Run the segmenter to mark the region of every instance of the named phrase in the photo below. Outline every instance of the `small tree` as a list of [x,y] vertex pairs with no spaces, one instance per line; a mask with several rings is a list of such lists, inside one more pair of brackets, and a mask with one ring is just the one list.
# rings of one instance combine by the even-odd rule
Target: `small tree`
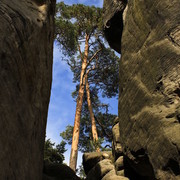
[[55,163],[62,164],[62,163],[64,159],[64,155],[63,155],[67,150],[65,148],[66,143],[65,141],[61,141],[61,143],[57,145],[56,146],[55,148],[54,145],[55,147],[55,143],[53,143],[49,140],[51,139],[47,139],[45,142],[44,149],[44,161],[51,163]]

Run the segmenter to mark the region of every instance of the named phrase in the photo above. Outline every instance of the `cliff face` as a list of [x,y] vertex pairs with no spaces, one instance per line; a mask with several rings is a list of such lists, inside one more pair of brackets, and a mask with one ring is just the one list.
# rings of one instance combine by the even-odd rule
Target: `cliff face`
[[[131,167],[133,171],[145,179],[180,179],[180,92],[180,5],[179,0],[175,0],[171,2],[167,0],[156,1],[134,0],[130,0],[123,14],[124,7],[118,13],[123,15],[116,21],[119,25],[124,17],[124,24],[121,42],[119,40],[119,47],[121,47],[120,75],[119,113],[120,140],[125,157],[127,162]],[[105,19],[110,17],[109,22],[112,16],[107,16],[112,13],[112,9],[117,9],[114,7],[109,7],[109,12],[105,10]],[[109,2],[112,6],[116,6],[117,2],[122,3],[126,1],[115,1],[105,0],[106,4]],[[105,33],[108,33],[107,26],[105,22]],[[121,34],[117,38],[121,37]]]
[[37,180],[42,179],[43,151],[47,115],[50,93],[52,74],[53,36],[53,26],[54,16],[55,0],[18,0],[14,1],[10,0],[1,0],[0,3],[0,80],[1,84],[0,91],[0,163],[0,179],[19,179],[17,180],[32,179]]

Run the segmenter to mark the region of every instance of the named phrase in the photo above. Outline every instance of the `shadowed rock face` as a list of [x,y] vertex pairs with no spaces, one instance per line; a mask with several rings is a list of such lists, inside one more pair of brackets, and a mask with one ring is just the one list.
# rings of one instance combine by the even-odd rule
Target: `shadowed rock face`
[[[123,152],[127,158],[127,161],[134,171],[146,179],[152,179],[156,178],[163,179],[176,179],[180,178],[180,102],[180,10],[180,5],[179,0],[175,0],[171,2],[167,0],[159,1],[132,0],[128,2],[128,7],[123,29],[122,40],[118,43],[121,48],[120,75],[119,118],[120,135],[120,141],[123,148]],[[120,22],[123,18],[118,18]]]
[[81,178],[79,178],[73,170],[68,166],[64,164],[58,164],[52,163],[54,164],[49,163],[45,162],[47,163],[44,163],[43,173],[43,177],[42,180],[81,180]]
[[127,0],[115,0],[109,1],[111,0],[106,0],[104,1],[103,16],[104,30],[105,36],[108,42],[111,47],[112,48],[119,53],[121,53],[121,41],[123,26],[123,18],[122,14],[126,6],[127,2]]
[[52,64],[53,42],[53,26],[54,16],[55,0],[38,1],[24,0],[18,0],[14,1],[10,0],[1,0],[0,3],[0,80],[1,84],[0,91],[0,171],[0,179],[16,179],[20,180],[31,179],[37,180],[42,179],[43,155],[43,150],[46,124],[52,76]]

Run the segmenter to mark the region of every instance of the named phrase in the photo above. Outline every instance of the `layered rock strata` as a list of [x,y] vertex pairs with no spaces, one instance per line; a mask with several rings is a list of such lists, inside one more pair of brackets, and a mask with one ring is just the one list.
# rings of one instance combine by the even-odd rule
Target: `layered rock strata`
[[53,32],[55,0],[6,0],[1,0],[0,3],[0,80],[1,84],[0,91],[0,153],[0,179],[37,180],[42,179],[43,157],[43,152],[47,115],[50,93],[52,76]]
[[[180,18],[180,5],[179,0],[175,0],[171,2],[167,0],[144,1],[133,0],[128,2],[128,7],[126,16],[123,27],[122,39],[119,44],[121,54],[120,69],[120,82],[119,109],[120,141],[124,155],[128,164],[132,168],[131,170],[138,174],[143,179],[180,179],[180,173],[180,104]],[[111,4],[108,7],[110,15],[107,17],[113,17],[111,14],[117,3],[122,3],[125,1],[115,1],[105,0],[105,4]],[[114,21],[122,25],[122,16]],[[107,24],[105,22],[105,32],[108,33],[106,29]],[[121,37],[121,32],[119,34],[117,38]],[[116,50],[113,46],[110,40],[110,45]],[[117,46],[117,40],[113,43]],[[119,13],[123,13],[121,9]],[[116,10],[113,14],[117,14]],[[106,5],[104,10],[107,10]]]

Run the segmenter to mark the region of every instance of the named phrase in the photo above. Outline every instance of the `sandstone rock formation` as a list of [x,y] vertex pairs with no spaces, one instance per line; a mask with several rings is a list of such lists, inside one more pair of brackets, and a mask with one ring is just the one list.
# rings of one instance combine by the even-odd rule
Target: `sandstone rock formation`
[[37,180],[42,179],[43,157],[43,152],[47,115],[50,93],[52,74],[53,33],[53,24],[54,18],[55,0],[1,0],[0,3],[0,80],[1,84],[0,91],[0,171],[0,179]]
[[[109,43],[116,51],[119,44],[121,54],[120,69],[120,83],[119,110],[120,140],[125,158],[131,172],[141,177],[141,179],[180,179],[180,88],[180,5],[179,0],[170,1],[166,0],[144,1],[146,0],[129,0],[123,28],[122,40],[118,42],[113,39]],[[111,22],[117,14],[121,14],[120,18],[115,18],[114,24],[122,24],[123,17],[122,13],[125,7],[120,8],[116,8],[120,4],[126,4],[125,0],[114,1],[105,0],[105,5],[109,4],[108,8],[105,6],[105,32],[108,36],[107,40],[111,39],[112,33],[115,26],[110,30],[111,23],[108,27],[107,21]],[[115,32],[120,32],[117,38],[121,37],[120,25]],[[134,175],[131,179],[137,179]],[[115,9],[113,16],[111,12]],[[120,10],[117,12],[116,9]]]
[[105,151],[103,152],[85,153],[83,156],[83,164],[85,172],[87,176],[86,180],[101,180],[99,179],[106,180],[128,180],[128,178],[124,177],[124,174],[118,175],[117,175],[115,167],[113,161],[114,163],[114,160],[112,156],[112,153],[108,151]]
[[104,159],[110,159],[114,158],[112,157],[112,153],[111,151],[108,151],[104,152],[100,152],[84,153],[83,156],[83,165],[85,173],[85,174],[89,174],[88,173],[96,164]]
[[119,123],[119,118],[117,118],[116,117],[115,122],[112,128],[112,133],[113,137],[112,142],[112,150],[113,156],[115,161],[121,156],[123,155],[121,143],[120,145],[120,138]]
[[44,163],[43,174],[43,180],[81,180],[70,167],[64,164],[46,163]]

